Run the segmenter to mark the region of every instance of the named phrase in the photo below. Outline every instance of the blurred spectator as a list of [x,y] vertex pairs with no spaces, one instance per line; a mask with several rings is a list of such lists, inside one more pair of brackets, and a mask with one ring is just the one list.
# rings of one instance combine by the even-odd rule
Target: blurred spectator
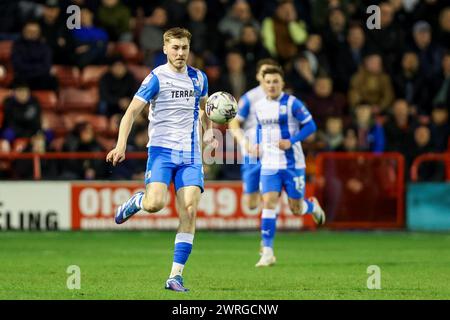
[[[112,173],[111,175],[113,179],[122,180],[144,180],[145,173],[147,160],[145,159],[128,159],[124,162],[117,166],[112,169]],[[146,125],[140,125],[134,128],[130,136],[129,143],[127,147],[127,152],[148,152],[147,146],[148,138],[148,129]]]
[[450,6],[445,8],[441,11],[441,12],[439,16],[439,30],[437,36],[438,43],[443,47],[448,50],[450,50]]
[[243,57],[245,61],[245,72],[248,80],[252,82],[252,87],[258,84],[253,80],[255,76],[256,72],[256,66],[258,61],[269,56],[269,54],[263,46],[257,29],[251,24],[247,24],[243,26],[240,39],[236,46],[235,45],[234,50],[239,51]]
[[307,57],[303,54],[299,54],[292,62],[289,66],[286,73],[286,81],[293,90],[293,94],[297,96],[302,99],[309,94],[311,94],[315,80],[318,75],[319,71],[318,66],[314,69]]
[[401,70],[393,76],[393,82],[397,98],[404,99],[420,114],[429,114],[431,105],[430,103],[428,81],[424,75],[419,71],[419,61],[416,53],[412,51],[408,51],[403,54],[401,65]]
[[[399,99],[394,102],[392,110],[392,114],[384,126],[386,137],[386,151],[398,151],[406,157],[409,151],[412,150],[414,142],[414,131],[417,124],[416,120],[409,114],[409,104],[403,99]],[[407,163],[407,167],[409,167],[409,163]]]
[[433,140],[433,144],[437,152],[444,152],[448,150],[450,130],[450,126],[448,120],[449,120],[448,115],[449,115],[448,106],[440,105],[433,108],[431,115],[431,124],[430,129],[432,134],[431,135]]
[[3,138],[8,140],[11,144],[16,138],[29,138],[36,134],[41,128],[41,108],[38,101],[33,97],[31,95],[30,89],[28,85],[22,82],[16,82],[14,85],[14,91],[12,96],[5,99],[4,104],[4,123]]
[[392,4],[388,2],[382,2],[380,5],[380,25],[381,29],[368,30],[368,41],[369,45],[374,46],[379,50],[380,50],[388,72],[393,72],[395,64],[399,58],[404,48],[404,34],[400,26],[394,23],[394,12]]
[[303,54],[307,57],[314,69],[320,69],[319,73],[323,73],[330,74],[331,72],[331,67],[323,46],[323,43],[321,35],[316,33],[309,34],[306,44],[306,50],[303,51]]
[[[427,126],[421,125],[414,130],[414,143],[413,147],[407,155],[406,158],[406,162],[410,165],[418,156],[423,154],[435,152],[436,150],[434,147],[432,142],[430,129]],[[441,163],[429,162],[425,162],[420,165],[418,172],[419,177],[419,181],[427,180],[428,181],[438,181],[442,180],[445,174],[445,171]]]
[[327,76],[318,76],[315,81],[313,93],[305,98],[306,105],[308,106],[308,110],[312,113],[319,129],[324,129],[326,119],[331,116],[338,117],[343,117],[345,113],[346,103],[345,97],[339,93],[333,92],[333,82],[331,78]]
[[439,70],[442,57],[442,49],[434,44],[432,41],[431,26],[425,21],[419,21],[414,24],[413,31],[413,41],[414,39],[413,47],[418,56],[420,65],[420,72],[427,78],[437,73]]
[[337,62],[333,67],[333,73],[336,85],[335,86],[337,90],[344,93],[348,92],[351,76],[355,74],[362,63],[365,56],[369,53],[369,49],[366,43],[366,37],[363,28],[358,24],[354,24],[349,27],[346,42],[335,53],[337,56],[336,60]]
[[191,33],[192,35],[190,48],[192,52],[199,56],[204,60],[216,55],[219,47],[219,39],[217,36],[218,32],[216,29],[215,24],[208,24],[206,20],[208,9],[207,4],[205,0],[190,0],[187,6],[187,13],[188,17],[187,28]]
[[394,99],[394,93],[390,78],[383,70],[381,55],[373,53],[365,57],[363,66],[358,71],[351,79],[348,97],[350,107],[354,108],[363,101],[365,101],[373,107],[375,114],[386,111]]
[[165,8],[161,7],[156,7],[153,11],[150,17],[146,18],[146,21],[140,35],[140,45],[144,52],[144,61],[146,65],[152,67],[156,67],[162,63],[160,56],[164,54],[162,53],[163,45],[163,35],[168,22],[167,12]]
[[413,16],[414,21],[424,20],[430,23],[434,29],[438,27],[440,18],[440,13],[445,6],[448,6],[448,0],[423,0],[419,1],[414,9]]
[[394,19],[395,23],[402,26],[407,28],[411,28],[411,23],[413,12],[419,0],[389,0],[389,2],[392,6],[394,14]]
[[363,151],[358,149],[358,141],[356,131],[356,129],[352,127],[349,127],[345,129],[344,134],[343,144],[334,151],[339,151],[352,152]]
[[240,38],[241,32],[242,27],[246,24],[252,24],[258,31],[260,27],[258,22],[253,16],[250,6],[246,0],[236,0],[232,6],[230,11],[226,15],[218,24],[218,29],[225,37],[225,42],[230,46],[237,42]]
[[442,59],[442,67],[441,72],[434,77],[433,81],[433,88],[435,89],[432,95],[432,102],[433,106],[440,105],[446,105],[448,108],[450,105],[450,51],[447,51]]
[[86,8],[90,10],[92,12],[97,12],[99,5],[99,0],[62,0],[63,6],[63,12],[67,12],[67,8],[71,5],[75,5],[81,8]]
[[338,7],[333,7],[335,8],[330,9],[328,16],[328,23],[326,27],[323,32],[324,46],[328,55],[329,60],[334,69],[341,61],[337,60],[337,53],[341,47],[345,45],[347,36],[347,22],[346,17],[342,9]]
[[[46,135],[42,132],[38,132],[31,137],[30,141],[22,152],[31,152],[43,154],[49,151],[53,151],[48,145],[46,141]],[[13,179],[34,179],[34,169],[31,160],[23,160],[15,160],[13,164]],[[44,159],[40,160],[41,175],[42,179],[50,179],[55,180],[58,176],[56,160]]]
[[53,53],[53,64],[71,64],[72,60],[73,46],[73,41],[68,29],[64,20],[64,16],[61,16],[61,12],[58,0],[47,0],[43,9],[43,15],[40,21],[40,25],[42,30],[42,34]]
[[72,29],[72,34],[75,44],[75,64],[81,68],[83,68],[88,65],[95,64],[100,64],[104,63],[108,41],[108,35],[105,30],[94,25],[94,17],[92,12],[87,8],[81,8],[81,29]]
[[[103,151],[102,148],[96,139],[94,129],[90,123],[86,122],[82,122],[77,124],[71,133],[66,138],[63,148],[63,152],[98,152]],[[90,180],[104,177],[105,167],[102,160],[90,159],[77,159],[75,160],[66,160],[61,170],[61,175],[63,179],[75,179]]]
[[323,142],[325,147],[325,151],[338,151],[343,149],[344,136],[343,127],[343,121],[341,117],[331,116],[326,119],[325,131],[318,131],[318,137],[319,141]]
[[273,16],[265,18],[262,23],[262,33],[263,43],[265,47],[271,55],[273,57],[279,58],[282,64],[295,57],[298,53],[298,46],[303,44],[306,42],[308,35],[306,24],[302,21],[298,20],[296,11],[293,2],[289,0],[281,0],[278,5]]
[[128,71],[124,61],[120,58],[116,58],[109,67],[109,71],[102,76],[99,82],[99,86],[100,100],[98,113],[110,117],[116,114],[124,114],[133,96],[137,89],[137,82],[133,75]]
[[383,152],[385,148],[385,135],[383,127],[378,123],[374,119],[372,111],[372,107],[368,104],[363,103],[357,106],[355,110],[355,117],[353,125],[354,126],[357,138],[357,146],[358,150],[362,151]]
[[316,1],[311,1],[311,9],[313,28],[317,30],[321,30],[325,28],[327,24],[328,12],[329,14],[330,9],[340,6],[342,1],[336,0],[338,1],[320,0],[314,0]]
[[14,0],[2,0],[0,3],[0,40],[16,40],[20,37],[20,33],[21,29],[26,22],[37,18],[41,13],[42,9],[42,5],[36,1],[24,0],[20,1]]
[[29,21],[24,26],[22,30],[22,37],[14,42],[12,50],[12,60],[14,72],[14,80],[21,82],[26,82],[32,90],[39,89],[56,90],[58,86],[57,81],[54,77],[50,75],[50,70],[52,63],[52,53],[50,48],[43,40],[41,36],[41,29],[39,24],[33,21]]
[[0,64],[0,82],[5,81],[7,73],[7,68],[6,70],[5,66]]
[[230,51],[226,56],[226,70],[223,70],[222,75],[220,79],[218,88],[213,89],[210,91],[225,91],[230,93],[238,100],[241,96],[245,92],[250,89],[244,70],[245,64],[244,59],[240,53],[236,51]]
[[19,5],[18,1],[14,0],[7,0],[0,2],[0,40],[12,40],[19,36],[21,22],[18,18],[20,15],[19,9]]
[[102,0],[97,12],[98,21],[100,26],[104,28],[107,32],[109,36],[112,41],[132,41],[132,35],[130,32],[130,20],[131,14],[129,8],[122,4],[120,0]]

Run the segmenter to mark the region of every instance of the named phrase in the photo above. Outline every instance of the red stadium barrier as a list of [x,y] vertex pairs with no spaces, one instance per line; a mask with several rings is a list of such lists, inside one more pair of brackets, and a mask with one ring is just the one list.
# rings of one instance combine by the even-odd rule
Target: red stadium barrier
[[415,158],[412,165],[411,166],[410,170],[411,180],[415,182],[418,181],[418,174],[420,165],[425,162],[432,162],[430,161],[439,162],[444,162],[446,167],[445,172],[446,170],[446,180],[450,182],[450,153],[426,153],[428,154],[423,154]]
[[315,194],[323,206],[327,215],[327,226],[334,228],[356,228],[360,229],[391,228],[404,228],[404,157],[398,153],[384,153],[380,154],[352,152],[346,153],[325,153],[317,154],[316,161]]
[[[70,217],[70,228],[75,230],[82,229],[114,229],[119,228],[114,222],[114,212],[118,205],[127,200],[130,195],[138,189],[143,189],[143,183],[135,181],[126,182],[92,181],[71,181],[58,183],[69,185],[70,195],[69,200],[59,199],[62,203],[60,207],[68,207],[66,216]],[[197,222],[200,229],[252,230],[258,229],[260,220],[258,210],[249,210],[242,203],[242,183],[238,181],[206,181],[205,188],[199,206]],[[105,159],[106,152],[58,152],[38,153],[0,152],[0,159],[12,160],[21,159],[32,160],[34,180],[41,180],[41,160],[60,159]],[[120,228],[124,229],[176,229],[178,218],[175,207],[173,186],[172,185],[168,203],[162,211],[153,215],[140,215]],[[280,205],[280,213],[278,221],[278,228],[288,230],[315,229],[315,225],[310,215],[304,216],[295,216],[290,212],[286,195],[283,193]],[[146,159],[147,152],[131,152],[126,155],[128,159]],[[306,198],[314,195],[314,185],[306,183]],[[27,186],[31,182],[24,182]],[[38,204],[28,203],[33,206]]]
[[[403,156],[397,153],[385,153],[381,154],[365,153],[320,153],[316,158],[316,174],[314,184],[308,184],[306,196],[316,195],[327,213],[327,226],[334,228],[361,228],[365,229],[386,228],[404,228],[404,161]],[[5,152],[0,154],[0,159],[12,160],[17,159],[28,159],[33,161],[34,180],[41,180],[41,160],[54,159],[105,159],[106,153],[102,152],[60,153],[62,152],[36,153]],[[127,154],[127,159],[144,159],[148,156],[146,152],[131,152]],[[301,223],[302,227],[314,228],[313,222],[306,216]],[[239,200],[241,197],[240,186],[240,182],[235,182],[234,188]],[[235,218],[239,216],[240,209],[233,214]]]

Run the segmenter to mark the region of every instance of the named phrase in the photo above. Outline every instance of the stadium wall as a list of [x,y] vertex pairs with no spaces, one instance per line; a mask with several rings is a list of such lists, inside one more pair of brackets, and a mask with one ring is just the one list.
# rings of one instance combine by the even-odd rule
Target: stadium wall
[[[26,231],[49,230],[83,230],[140,229],[175,230],[178,225],[178,220],[174,201],[174,193],[172,188],[166,207],[158,213],[152,215],[141,213],[123,225],[116,225],[113,220],[115,209],[130,197],[135,191],[142,189],[142,183],[135,182],[0,182],[0,230],[15,230]],[[260,221],[257,211],[250,211],[243,206],[241,183],[237,182],[222,182],[207,182],[200,202],[197,223],[198,229],[237,230],[258,230]],[[279,229],[294,230],[314,228],[314,224],[311,218],[294,216],[288,208],[287,198],[284,193],[280,204]],[[312,195],[311,185],[307,185],[307,196]]]
[[450,183],[413,183],[408,185],[407,200],[407,226],[409,230],[418,231],[450,231]]

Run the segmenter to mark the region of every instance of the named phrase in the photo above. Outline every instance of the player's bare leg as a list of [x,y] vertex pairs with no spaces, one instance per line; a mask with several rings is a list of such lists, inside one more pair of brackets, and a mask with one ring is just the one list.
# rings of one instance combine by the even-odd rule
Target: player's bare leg
[[273,246],[273,242],[275,234],[276,228],[276,210],[279,198],[279,192],[268,192],[262,195],[263,201],[263,208],[261,224],[261,235],[263,242],[263,251],[262,255],[260,259],[255,266],[258,267],[264,267],[273,265],[277,261],[274,255]]
[[169,278],[166,283],[166,289],[177,291],[189,291],[184,287],[183,282],[182,273],[186,262],[191,252],[195,231],[195,227],[196,215],[201,193],[200,187],[195,186],[186,186],[177,191],[176,199],[177,209],[179,217],[179,225],[175,241],[174,259],[171,272]]
[[323,225],[326,219],[324,211],[321,207],[318,201],[315,197],[313,197],[307,200],[303,199],[295,199],[289,198],[288,200],[289,206],[291,210],[294,215],[298,215],[311,214],[314,220],[317,225]]
[[259,192],[253,192],[255,193],[250,193],[244,194],[244,203],[247,208],[251,210],[254,210],[260,207],[261,205],[261,196]]
[[159,211],[164,208],[167,201],[168,186],[164,183],[160,182],[151,182],[146,186],[146,190],[142,201],[143,209],[144,210],[150,213],[154,213]]
[[160,211],[164,207],[167,200],[167,196],[168,188],[165,183],[157,182],[152,182],[147,185],[145,192],[140,191],[136,193],[127,201],[119,207],[117,209],[115,217],[115,222],[118,224],[122,224],[130,218],[135,214],[141,210],[145,210],[146,212],[153,213]]

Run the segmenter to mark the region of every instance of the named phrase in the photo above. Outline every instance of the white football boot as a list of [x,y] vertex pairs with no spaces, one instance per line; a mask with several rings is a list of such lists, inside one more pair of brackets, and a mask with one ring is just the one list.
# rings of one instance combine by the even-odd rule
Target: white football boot
[[325,212],[324,211],[320,205],[316,197],[311,197],[309,200],[313,202],[314,206],[314,210],[312,213],[313,218],[314,222],[318,225],[324,225],[326,220]]

